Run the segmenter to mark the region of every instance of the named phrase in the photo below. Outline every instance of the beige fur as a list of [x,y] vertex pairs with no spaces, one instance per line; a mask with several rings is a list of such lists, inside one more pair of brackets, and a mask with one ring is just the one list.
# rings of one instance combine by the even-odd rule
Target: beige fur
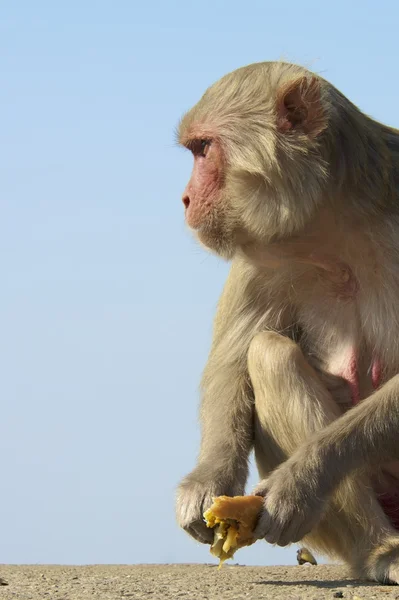
[[[390,485],[399,488],[399,306],[399,133],[365,116],[329,83],[302,68],[282,63],[259,63],[231,73],[211,87],[196,106],[182,120],[179,136],[183,144],[194,138],[216,139],[223,152],[224,171],[218,204],[197,232],[200,242],[233,262],[216,316],[212,348],[202,381],[203,397],[201,410],[202,438],[198,465],[179,487],[177,510],[179,524],[200,541],[210,542],[210,534],[203,525],[201,515],[214,495],[244,492],[249,452],[254,447],[261,480],[257,491],[265,496],[265,507],[257,533],[272,543],[287,544],[306,536],[306,545],[349,562],[356,574],[381,581],[399,582],[399,534],[394,530],[376,500],[374,481],[388,472]],[[351,399],[345,373],[354,354],[357,362],[358,389],[362,402],[349,410]],[[374,392],[370,372],[377,356],[383,368],[379,389]]]

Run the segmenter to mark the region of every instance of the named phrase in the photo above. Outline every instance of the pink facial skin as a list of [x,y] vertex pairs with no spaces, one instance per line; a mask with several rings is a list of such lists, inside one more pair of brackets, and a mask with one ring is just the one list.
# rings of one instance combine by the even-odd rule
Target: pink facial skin
[[194,165],[191,177],[184,192],[182,200],[185,207],[185,215],[187,224],[193,229],[200,229],[206,222],[213,210],[220,196],[220,191],[222,184],[222,155],[220,147],[217,141],[206,139],[193,139],[185,145],[192,151],[194,158]]

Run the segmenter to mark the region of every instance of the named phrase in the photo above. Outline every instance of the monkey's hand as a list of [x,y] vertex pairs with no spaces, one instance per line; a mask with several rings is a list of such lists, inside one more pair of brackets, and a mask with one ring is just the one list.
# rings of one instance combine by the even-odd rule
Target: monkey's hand
[[206,526],[203,514],[213,503],[213,498],[223,495],[234,496],[244,494],[245,481],[242,485],[237,481],[231,481],[225,472],[215,471],[211,465],[201,464],[196,467],[192,472],[183,479],[178,488],[177,492],[176,513],[178,524],[197,541],[207,544],[212,544],[214,540],[214,531]]
[[326,475],[322,470],[317,462],[309,461],[300,453],[296,453],[293,457],[285,462],[268,477],[259,483],[253,494],[264,496],[264,505],[254,532],[256,538],[263,538],[269,543],[283,546],[300,541],[321,519],[325,510],[331,490],[330,491]]

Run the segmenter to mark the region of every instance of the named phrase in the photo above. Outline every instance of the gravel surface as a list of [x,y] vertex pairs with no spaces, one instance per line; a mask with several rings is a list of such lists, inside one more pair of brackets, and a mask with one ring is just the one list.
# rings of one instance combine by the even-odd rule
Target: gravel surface
[[224,565],[220,571],[213,565],[129,565],[57,566],[36,565],[32,566],[0,565],[0,577],[9,582],[7,586],[0,585],[0,600],[54,599],[59,600],[111,599],[164,600],[176,599],[183,600],[260,600],[264,599],[299,600],[316,600],[340,598],[355,600],[382,599],[399,599],[399,587],[378,585],[352,580],[343,567],[335,566],[256,567],[232,565]]

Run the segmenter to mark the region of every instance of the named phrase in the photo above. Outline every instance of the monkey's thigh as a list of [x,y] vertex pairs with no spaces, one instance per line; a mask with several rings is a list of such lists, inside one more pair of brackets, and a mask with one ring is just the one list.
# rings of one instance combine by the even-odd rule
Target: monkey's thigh
[[306,359],[298,345],[289,338],[274,332],[263,332],[256,335],[250,345],[248,356],[248,367],[255,398],[255,456],[260,476],[264,477],[279,464],[292,454],[299,445],[307,439],[311,433],[325,426],[340,415],[341,411],[324,385]]

